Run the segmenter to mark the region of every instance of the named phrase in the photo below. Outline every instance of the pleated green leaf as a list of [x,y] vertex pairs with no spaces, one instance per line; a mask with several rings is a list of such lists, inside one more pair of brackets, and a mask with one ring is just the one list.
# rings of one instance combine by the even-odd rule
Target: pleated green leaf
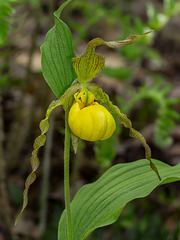
[[69,88],[76,77],[76,75],[72,65],[72,58],[75,56],[72,45],[72,38],[71,33],[69,29],[65,23],[59,18],[63,9],[71,0],[67,0],[54,14],[55,18],[55,25],[47,34],[44,42],[41,47],[42,59],[41,57],[43,75],[46,81],[52,90],[58,98],[64,93],[67,88]]
[[[112,167],[95,182],[91,184],[86,185],[80,189],[71,203],[73,231],[73,236],[72,240],[84,240],[91,232],[97,228],[111,224],[116,221],[125,205],[133,199],[146,197],[148,195],[159,185],[180,180],[180,164],[173,167],[161,162],[157,160],[152,160],[157,167],[162,178],[161,182],[149,167],[149,163],[146,159],[142,159],[135,162],[129,163],[118,164]],[[66,223],[66,216],[64,211],[60,219],[58,233],[58,240],[67,240]]]

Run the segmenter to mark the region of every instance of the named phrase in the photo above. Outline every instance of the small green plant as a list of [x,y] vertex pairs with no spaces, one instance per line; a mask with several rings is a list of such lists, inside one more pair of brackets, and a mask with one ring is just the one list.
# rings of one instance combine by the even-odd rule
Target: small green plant
[[[46,139],[45,135],[49,128],[49,124],[48,119],[53,109],[62,105],[65,111],[65,137],[64,160],[64,175],[65,209],[60,218],[58,230],[58,240],[84,240],[94,229],[114,223],[126,204],[133,199],[144,197],[151,193],[153,189],[162,184],[175,181],[180,180],[180,165],[173,167],[167,165],[157,160],[151,160],[151,151],[144,138],[141,133],[134,129],[130,120],[109,100],[109,96],[97,85],[90,82],[104,66],[105,60],[103,56],[95,53],[95,48],[102,44],[112,48],[121,48],[133,43],[151,32],[140,35],[131,35],[123,41],[114,41],[106,42],[100,38],[93,39],[88,45],[84,52],[81,56],[76,58],[73,50],[71,32],[65,23],[59,18],[63,9],[71,0],[68,0],[54,13],[56,22],[54,27],[49,31],[41,48],[42,56],[42,69],[44,77],[52,90],[59,99],[52,102],[47,110],[45,119],[41,121],[40,125],[41,135],[35,139],[31,160],[32,171],[27,178],[25,184],[24,196],[22,209],[17,218],[16,224],[28,202],[28,192],[30,185],[36,180],[36,171],[40,163],[37,155],[39,148],[45,144]],[[86,185],[79,190],[72,201],[70,201],[69,176],[69,165],[70,137],[72,140],[72,144],[76,153],[78,146],[78,139],[81,138],[92,141],[92,140],[105,139],[113,134],[115,125],[111,113],[116,114],[121,124],[130,130],[130,136],[140,140],[145,149],[145,154],[146,158],[135,162],[124,164],[117,164],[106,171],[98,180],[91,184]],[[99,119],[103,120],[101,128]],[[76,124],[77,132],[72,124]],[[81,124],[78,126],[78,116]],[[108,107],[109,111],[104,107]],[[74,123],[70,120],[74,119]]]
[[14,12],[14,9],[10,6],[14,3],[18,1],[16,0],[0,0],[0,45],[2,45],[5,41],[8,33],[9,25],[9,20]]
[[180,11],[180,2],[175,0],[164,0],[163,3],[163,9],[161,12],[157,11],[153,5],[154,4],[148,3],[147,7],[148,21],[148,25],[152,28],[158,30],[160,29],[168,22],[169,18],[179,13]]
[[18,0],[20,1],[14,0],[0,0],[0,58],[1,62],[0,69],[0,90],[8,89],[12,86],[18,85],[21,83],[20,79],[15,78],[10,68],[11,68],[11,64],[14,63],[14,57],[13,59],[11,55],[19,53],[23,50],[20,48],[17,49],[13,48],[13,45],[16,44],[16,35],[21,34],[22,29],[24,29],[25,25],[25,24],[20,23],[23,18],[24,20],[25,14],[25,13],[21,14],[21,17],[16,17],[23,8],[24,4],[24,0]]
[[105,170],[109,168],[112,164],[113,159],[115,158],[116,154],[114,147],[114,145],[117,145],[118,143],[115,133],[112,137],[104,141],[98,141],[96,142],[94,150],[95,150],[96,160],[97,164],[101,169]]
[[[0,49],[2,45],[3,46],[6,40],[8,33],[10,22],[10,17],[11,19],[13,12],[14,14],[14,10],[11,5],[17,1],[13,0],[0,0]],[[5,75],[4,75],[1,73],[2,69],[2,65],[0,68],[0,86],[6,86],[7,80],[9,76],[9,73]],[[1,53],[0,55],[1,59],[5,54],[3,53]]]
[[[173,141],[170,135],[173,129],[176,128],[176,122],[180,117],[179,113],[175,110],[172,109],[172,106],[180,102],[180,99],[177,98],[173,99],[169,98],[168,95],[172,88],[172,86],[171,85],[165,86],[164,81],[157,76],[154,84],[151,88],[145,83],[139,88],[138,92],[134,92],[134,91],[129,89],[130,97],[129,95],[129,100],[125,99],[119,97],[118,100],[120,103],[121,108],[124,113],[128,114],[132,109],[139,101],[143,101],[149,99],[151,103],[152,109],[151,109],[155,114],[156,116],[155,124],[156,126],[154,138],[155,138],[155,142],[158,146],[162,147],[166,147],[171,145]],[[157,105],[157,109],[155,113],[152,103],[154,103]]]
[[[115,7],[109,8],[105,8],[102,3],[98,2],[94,2],[93,5],[91,1],[87,1],[79,0],[80,1],[75,1],[71,3],[71,5],[69,9],[69,15],[72,15],[73,10],[74,11],[79,11],[83,16],[83,18],[85,22],[85,24],[83,24],[79,23],[76,19],[71,18],[67,18],[67,22],[71,27],[74,31],[78,33],[77,39],[84,39],[88,37],[88,31],[102,21],[108,26],[111,27],[115,25],[120,15],[120,9],[114,6]],[[93,13],[93,18],[92,15],[92,11]]]
[[[142,68],[141,67],[141,63],[144,59],[149,62],[154,62],[158,69],[162,64],[162,59],[160,55],[157,50],[152,47],[153,41],[160,30],[165,26],[172,16],[176,15],[180,10],[180,6],[179,1],[167,0],[163,0],[163,7],[162,11],[157,11],[152,4],[147,4],[147,16],[148,18],[146,23],[143,23],[141,19],[136,17],[137,18],[133,19],[129,16],[121,16],[121,23],[123,31],[122,35],[124,38],[124,34],[128,34],[134,30],[139,34],[141,34],[147,29],[151,28],[157,30],[145,38],[144,38],[136,44],[135,50],[132,45],[127,48],[122,48],[121,54],[126,62],[128,60],[129,67],[113,68],[106,67],[102,70],[102,74],[116,78],[119,80],[126,82],[126,87],[125,91],[130,93],[130,100],[125,99],[122,97],[117,98],[121,108],[124,113],[128,114],[133,108],[137,102],[142,101],[148,100],[156,104],[158,109],[156,113],[153,120],[155,123],[156,127],[154,136],[155,144],[160,147],[166,147],[172,145],[173,142],[171,136],[172,131],[177,125],[177,121],[179,118],[179,113],[172,109],[173,105],[179,103],[179,98],[173,99],[169,99],[168,96],[173,86],[167,84],[165,80],[160,74],[150,74],[155,84],[147,86],[146,81],[136,92],[129,90],[132,88],[129,83],[129,80],[133,79],[134,75],[134,72],[136,72],[138,67]],[[148,113],[147,108],[143,108],[140,113],[142,114],[146,112],[146,116]],[[152,106],[149,107],[153,108]]]

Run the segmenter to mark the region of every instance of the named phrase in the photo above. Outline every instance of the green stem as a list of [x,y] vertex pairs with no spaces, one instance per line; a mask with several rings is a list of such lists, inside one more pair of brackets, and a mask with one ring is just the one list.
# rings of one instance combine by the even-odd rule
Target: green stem
[[65,196],[65,200],[66,214],[67,230],[68,236],[68,240],[72,240],[72,225],[71,216],[70,201],[70,197],[69,180],[69,161],[70,143],[70,134],[69,127],[67,121],[67,117],[66,115],[65,124],[65,140],[64,157],[64,180]]

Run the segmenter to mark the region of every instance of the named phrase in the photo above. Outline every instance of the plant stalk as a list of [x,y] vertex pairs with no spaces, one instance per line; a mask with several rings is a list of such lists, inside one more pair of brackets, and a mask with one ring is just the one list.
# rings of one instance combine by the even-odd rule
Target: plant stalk
[[69,162],[70,144],[70,133],[68,124],[67,120],[67,116],[66,114],[65,121],[65,139],[64,156],[64,183],[65,199],[66,217],[67,226],[68,240],[72,240],[72,224],[71,217],[70,200],[70,196],[69,179]]

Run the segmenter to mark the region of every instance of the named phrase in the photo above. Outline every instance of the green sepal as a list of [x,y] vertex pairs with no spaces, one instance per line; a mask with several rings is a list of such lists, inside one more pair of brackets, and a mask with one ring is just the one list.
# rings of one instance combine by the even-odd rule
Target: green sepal
[[151,150],[145,139],[141,133],[133,128],[131,122],[125,114],[121,113],[120,109],[116,106],[112,104],[112,103],[109,99],[108,95],[105,93],[103,91],[99,86],[94,83],[89,83],[91,84],[87,84],[87,89],[92,92],[95,96],[96,100],[100,100],[103,104],[104,103],[108,104],[110,111],[116,114],[117,114],[118,117],[121,124],[123,124],[127,129],[128,127],[130,131],[129,135],[132,137],[137,139],[141,141],[142,144],[145,149],[145,153],[146,159],[150,161],[150,166],[152,170],[156,173],[160,181],[161,179],[158,170],[155,165],[151,160]]
[[49,124],[48,120],[50,115],[54,108],[58,107],[58,106],[62,105],[62,99],[58,99],[58,100],[52,102],[48,108],[46,114],[46,118],[41,121],[39,126],[41,131],[41,135],[36,138],[34,142],[33,149],[34,147],[30,161],[30,162],[32,169],[31,173],[30,173],[25,182],[25,188],[23,194],[23,205],[21,211],[17,217],[15,222],[15,226],[16,225],[20,218],[24,210],[28,203],[28,193],[30,185],[36,180],[36,173],[35,173],[40,164],[40,162],[38,156],[37,156],[39,148],[45,145],[46,138],[45,134],[48,130],[49,128]]
[[104,68],[105,60],[103,56],[95,53],[95,48],[97,45],[97,41],[102,39],[97,38],[89,42],[87,48],[81,56],[72,59],[73,66],[78,77],[78,82],[82,84],[85,84],[92,80],[92,78],[96,77],[99,71],[103,68]]
[[[39,126],[41,131],[41,135],[36,138],[34,142],[33,149],[34,147],[30,161],[30,162],[32,169],[31,173],[30,173],[25,182],[25,188],[23,194],[23,205],[21,211],[17,217],[15,222],[15,226],[16,225],[28,203],[28,193],[30,185],[36,180],[36,173],[35,173],[38,168],[40,164],[40,162],[38,156],[37,156],[39,148],[45,145],[46,138],[45,134],[46,134],[49,128],[49,122],[48,122],[51,112],[57,107],[61,105],[62,105],[66,112],[68,111],[72,104],[71,101],[74,94],[76,92],[81,88],[80,84],[75,84],[69,88],[60,99],[52,101],[48,108],[46,112],[46,118],[41,121]],[[73,142],[74,144],[73,146],[77,151],[77,147],[75,147],[75,140]]]
[[103,56],[95,53],[95,49],[96,47],[101,45],[105,45],[111,48],[122,48],[135,42],[139,39],[152,32],[152,30],[141,35],[130,35],[127,39],[120,41],[111,41],[107,42],[100,38],[96,38],[90,41],[86,49],[83,53],[83,54],[76,58],[72,59],[73,66],[78,77],[78,82],[82,84],[85,84],[92,80],[92,78],[96,77],[99,71],[103,68],[104,68],[105,60]]

